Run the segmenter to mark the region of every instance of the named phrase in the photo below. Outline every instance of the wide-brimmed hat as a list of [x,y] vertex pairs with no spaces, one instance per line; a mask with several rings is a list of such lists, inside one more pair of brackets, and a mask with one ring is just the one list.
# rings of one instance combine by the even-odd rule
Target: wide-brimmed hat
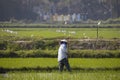
[[67,40],[66,39],[62,39],[61,42],[66,42],[67,44]]

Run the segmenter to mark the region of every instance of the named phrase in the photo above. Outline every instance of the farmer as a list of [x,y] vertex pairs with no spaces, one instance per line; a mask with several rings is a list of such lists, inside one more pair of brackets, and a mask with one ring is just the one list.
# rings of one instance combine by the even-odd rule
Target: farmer
[[71,69],[68,61],[68,57],[67,46],[67,40],[64,39],[60,41],[60,46],[58,52],[58,57],[59,67],[59,71],[62,72],[63,70],[64,64],[69,72],[71,71]]

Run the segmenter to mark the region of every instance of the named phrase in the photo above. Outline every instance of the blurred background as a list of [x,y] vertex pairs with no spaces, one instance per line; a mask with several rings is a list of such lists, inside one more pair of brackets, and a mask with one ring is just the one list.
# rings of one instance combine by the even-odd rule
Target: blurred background
[[21,20],[35,22],[44,22],[48,23],[52,20],[53,21],[69,21],[71,23],[78,22],[86,20],[106,20],[110,18],[116,18],[120,17],[120,0],[0,0],[0,21]]

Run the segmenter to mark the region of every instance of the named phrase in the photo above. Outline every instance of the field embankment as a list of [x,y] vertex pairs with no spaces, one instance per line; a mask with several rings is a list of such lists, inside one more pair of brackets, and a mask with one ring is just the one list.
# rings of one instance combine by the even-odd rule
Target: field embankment
[[[22,50],[18,51],[4,50],[0,50],[0,57],[3,58],[3,57],[6,58],[30,58],[28,57],[35,58],[43,57],[46,58],[56,58],[57,56],[57,50]],[[69,57],[72,58],[120,58],[120,51],[118,50],[69,50]]]

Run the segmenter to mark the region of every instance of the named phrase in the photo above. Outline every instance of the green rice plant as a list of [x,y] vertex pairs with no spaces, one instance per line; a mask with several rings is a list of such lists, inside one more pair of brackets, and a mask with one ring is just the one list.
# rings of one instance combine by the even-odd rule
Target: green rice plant
[[[37,40],[41,39],[58,38],[60,37],[65,38],[69,37],[74,38],[79,38],[77,39],[82,38],[88,37],[87,38],[89,37],[90,39],[95,38],[96,38],[97,31],[96,30],[98,29],[94,28],[3,28],[6,29],[7,29],[17,32],[17,34],[14,34],[8,33],[4,31],[3,30],[1,27],[0,29],[0,35],[1,39],[6,40],[6,37],[9,41],[10,39],[14,40],[18,38],[18,39],[23,40],[34,40],[38,39]],[[99,31],[99,38],[107,39],[116,38],[120,38],[119,31],[120,31],[119,28],[100,28]],[[61,31],[65,30],[66,32],[67,33],[60,32],[56,32],[57,30],[61,30]],[[75,31],[76,33],[77,34],[72,34],[68,33],[71,31]],[[85,34],[85,35],[82,34],[86,33]]]
[[18,72],[12,73],[0,74],[0,79],[3,80],[120,80],[120,73],[119,71],[115,72],[117,71],[109,71],[95,72],[81,72],[77,71],[77,72],[68,73],[64,72],[62,73],[54,72],[48,73],[50,72]]
[[[39,67],[42,68],[46,68],[46,70],[49,66],[49,68],[53,68],[58,66],[57,58],[0,58],[0,67],[5,68],[14,68],[12,69],[17,68],[24,68],[22,67],[31,68],[35,68]],[[102,69],[107,68],[120,68],[120,59],[118,58],[103,58],[105,59],[101,58],[99,59],[87,58],[70,58],[69,61],[72,68],[81,68],[85,69],[86,67],[86,69],[91,68],[95,69],[96,68],[104,68]]]

